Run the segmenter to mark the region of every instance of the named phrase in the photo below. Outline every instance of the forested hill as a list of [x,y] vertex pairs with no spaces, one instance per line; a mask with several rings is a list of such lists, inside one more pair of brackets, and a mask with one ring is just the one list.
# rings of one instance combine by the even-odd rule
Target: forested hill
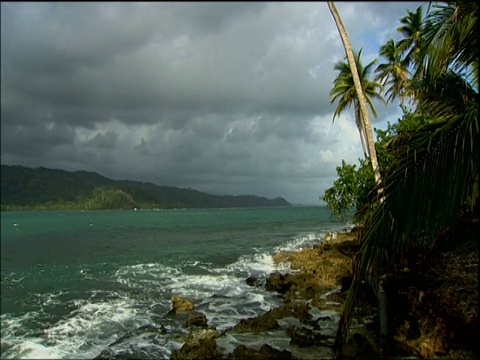
[[1,210],[17,210],[36,209],[40,210],[77,209],[93,210],[98,209],[126,209],[141,208],[145,209],[162,208],[213,208],[248,207],[291,206],[289,202],[280,197],[273,199],[251,195],[241,195],[237,196],[227,195],[222,196],[210,194],[191,189],[163,186],[159,186],[152,183],[125,180],[117,181],[105,177],[93,172],[81,171],[71,172],[41,167],[35,169],[21,166],[1,165]]

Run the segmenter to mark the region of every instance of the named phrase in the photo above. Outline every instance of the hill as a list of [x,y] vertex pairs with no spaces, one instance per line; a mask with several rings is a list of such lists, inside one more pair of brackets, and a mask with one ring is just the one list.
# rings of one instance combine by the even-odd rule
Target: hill
[[69,209],[76,210],[82,209],[89,210],[103,209],[164,208],[213,208],[248,207],[291,206],[289,202],[280,197],[273,199],[252,195],[214,195],[190,189],[156,185],[152,183],[127,180],[118,181],[110,179],[93,172],[81,171],[70,172],[64,170],[5,165],[1,164],[1,210],[26,210],[30,209],[43,210]]

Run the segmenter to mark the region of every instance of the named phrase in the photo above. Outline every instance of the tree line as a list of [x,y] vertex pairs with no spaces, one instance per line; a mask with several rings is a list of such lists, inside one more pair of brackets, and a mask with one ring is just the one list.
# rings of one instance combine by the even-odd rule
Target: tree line
[[127,209],[204,208],[276,206],[291,206],[289,202],[283,198],[268,199],[264,197],[252,195],[215,195],[202,192],[198,190],[156,185],[152,183],[126,180],[116,181],[92,172],[82,171],[71,172],[57,169],[49,169],[41,167],[35,169],[22,166],[1,165],[1,210],[84,210]]

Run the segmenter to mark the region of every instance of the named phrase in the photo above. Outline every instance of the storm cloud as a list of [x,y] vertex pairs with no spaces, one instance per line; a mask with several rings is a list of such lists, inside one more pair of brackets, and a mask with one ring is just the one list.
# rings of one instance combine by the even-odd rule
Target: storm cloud
[[[363,155],[352,111],[346,111],[332,123],[335,104],[330,103],[329,95],[335,75],[333,64],[344,57],[344,50],[327,4],[323,2],[130,2],[43,3],[1,2],[1,164],[94,171],[111,178],[150,181],[157,184],[192,188],[217,194],[254,194],[269,197],[283,196],[292,203],[319,204],[318,198],[336,177],[335,169],[343,160],[354,162]],[[378,57],[378,50],[389,38],[398,38],[399,19],[422,3],[402,2],[338,2],[338,7],[355,49],[363,48],[363,63]],[[399,104],[377,104],[379,116],[373,127],[382,127],[400,117]]]

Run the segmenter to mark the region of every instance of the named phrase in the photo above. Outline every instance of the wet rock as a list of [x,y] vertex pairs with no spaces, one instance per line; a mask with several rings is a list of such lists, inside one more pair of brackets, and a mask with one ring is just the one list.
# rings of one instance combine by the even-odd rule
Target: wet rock
[[310,308],[311,309],[309,304],[304,302],[297,302],[292,304],[292,315],[302,322],[306,323],[311,321],[312,320],[312,316],[310,312]]
[[315,286],[307,286],[306,288],[302,289],[299,293],[300,297],[304,299],[311,299],[315,298],[318,292],[318,288]]
[[287,329],[287,333],[291,339],[290,343],[297,346],[302,347],[306,347],[314,345],[328,338],[328,336],[324,335],[317,331],[303,327],[298,327],[294,326]]
[[114,360],[118,358],[118,356],[116,352],[110,349],[104,349],[99,355],[94,358],[94,360]]
[[341,291],[339,292],[333,292],[328,295],[326,299],[329,303],[335,302],[339,303],[343,303],[346,299],[347,295],[347,292]]
[[254,287],[258,287],[262,285],[262,283],[261,279],[259,279],[253,276],[251,276],[246,279],[246,283],[250,286]]
[[279,329],[280,326],[277,320],[292,316],[304,323],[308,323],[312,320],[312,316],[310,313],[310,306],[307,302],[297,301],[295,302],[290,302],[279,307],[271,310],[257,317],[246,319],[242,319],[233,329],[239,332],[263,332],[265,331]]
[[105,359],[109,360],[118,359],[136,359],[147,358],[153,354],[157,353],[158,357],[162,357],[165,355],[161,351],[153,346],[147,348],[135,345],[141,342],[154,343],[157,337],[165,334],[166,330],[163,325],[159,326],[151,324],[148,324],[128,332],[111,344],[96,357],[93,359]]
[[214,329],[208,329],[202,331],[190,333],[187,339],[181,348],[173,350],[170,358],[171,360],[200,359],[217,359],[221,358],[221,355],[217,348],[216,341],[217,336],[218,337],[222,335]]
[[188,327],[193,326],[203,327],[207,326],[207,319],[205,314],[201,312],[195,311],[193,311],[189,313],[187,320],[187,325]]
[[341,242],[336,245],[336,250],[337,248],[338,252],[346,256],[353,257],[358,252],[360,248],[360,244],[357,238],[352,240],[345,240]]
[[267,291],[275,291],[280,293],[284,293],[289,290],[293,283],[294,276],[291,274],[282,274],[276,270],[267,277],[265,287]]
[[284,349],[283,351],[273,348],[265,343],[259,350],[255,350],[247,347],[243,345],[238,345],[235,349],[233,353],[229,354],[228,360],[277,360],[297,360],[297,358],[291,354],[292,353]]
[[214,339],[190,339],[192,340],[187,340],[181,348],[182,349],[175,349],[172,351],[170,359],[173,360],[198,359],[215,359],[219,357],[217,349],[216,342]]
[[171,311],[176,314],[181,313],[189,312],[193,310],[194,308],[193,302],[191,300],[175,295],[173,295],[172,300],[172,309]]
[[274,330],[280,327],[275,317],[276,313],[271,311],[258,317],[246,319],[242,319],[236,326],[235,324],[234,330],[240,332],[263,332],[269,330]]

